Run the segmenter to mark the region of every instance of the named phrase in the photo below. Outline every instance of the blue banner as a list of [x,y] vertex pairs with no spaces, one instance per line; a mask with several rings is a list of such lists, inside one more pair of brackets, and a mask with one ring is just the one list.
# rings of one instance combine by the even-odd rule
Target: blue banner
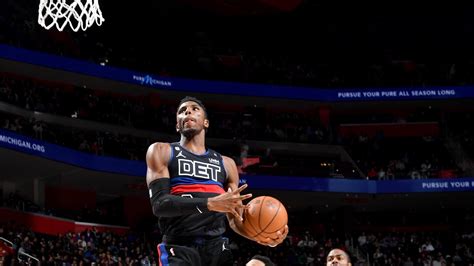
[[[322,192],[351,193],[365,193],[369,194],[386,193],[442,192],[474,191],[474,178],[440,179],[407,180],[385,181],[373,181],[349,179],[283,176],[267,176],[241,175],[241,183],[248,183],[250,188],[254,189],[277,190],[288,190]],[[17,134],[8,130],[0,129],[0,147],[6,148],[52,160],[76,166],[92,170],[144,177],[146,173],[146,163],[139,161],[134,161],[103,156],[98,156],[81,152],[28,137]]]
[[145,176],[146,172],[146,167],[145,162],[128,160],[103,156],[99,156],[70,149],[31,138],[6,130],[0,129],[0,147],[6,148],[56,161],[84,168],[92,170],[108,172],[128,175]]
[[14,47],[0,44],[0,58],[67,71],[118,81],[161,89],[168,90],[202,93],[225,94],[245,96],[268,97],[276,98],[310,100],[326,102],[344,102],[402,100],[422,100],[443,99],[474,98],[474,86],[406,88],[361,88],[357,89],[351,88],[330,89],[254,84],[198,80],[179,78],[167,78],[114,67],[100,65],[83,61]]
[[253,176],[241,176],[241,183],[248,183],[250,188],[259,189],[292,190],[324,192],[353,193],[383,194],[392,193],[407,193],[430,192],[451,192],[474,191],[474,178],[438,179],[406,180],[380,181],[355,180],[351,179],[317,178],[299,177]]

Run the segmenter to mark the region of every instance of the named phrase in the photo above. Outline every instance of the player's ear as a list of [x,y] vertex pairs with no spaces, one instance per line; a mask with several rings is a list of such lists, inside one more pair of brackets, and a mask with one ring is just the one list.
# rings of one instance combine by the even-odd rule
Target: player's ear
[[207,129],[209,128],[209,120],[208,119],[204,119],[204,128]]
[[176,132],[179,132],[180,131],[179,124],[180,123],[176,122]]

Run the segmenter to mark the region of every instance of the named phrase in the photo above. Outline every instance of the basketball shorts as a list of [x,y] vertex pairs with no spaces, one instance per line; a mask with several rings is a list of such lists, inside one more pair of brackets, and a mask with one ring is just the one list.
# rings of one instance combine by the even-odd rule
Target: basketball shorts
[[218,237],[211,239],[194,238],[182,239],[173,239],[164,237],[163,242],[157,246],[158,254],[158,266],[220,266],[233,265],[233,257],[229,247],[228,238]]

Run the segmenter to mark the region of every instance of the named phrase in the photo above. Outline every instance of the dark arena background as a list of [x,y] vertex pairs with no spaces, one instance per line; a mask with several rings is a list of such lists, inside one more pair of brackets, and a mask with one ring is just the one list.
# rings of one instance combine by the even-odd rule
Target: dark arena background
[[[98,1],[104,21],[75,31],[69,23],[59,31],[55,23],[49,30],[38,24],[38,0],[2,0],[0,4],[0,265],[159,265],[157,247],[163,237],[151,208],[145,179],[146,171],[145,154],[151,143],[180,141],[176,129],[176,112],[180,98],[188,95],[202,99],[208,110],[210,127],[207,133],[207,146],[235,159],[242,183],[253,196],[268,195],[279,199],[288,211],[289,234],[283,243],[274,248],[257,244],[227,229],[234,265],[244,265],[256,254],[267,256],[277,265],[325,265],[328,252],[337,246],[351,254],[352,265],[399,265],[403,266],[474,265],[474,8],[467,4],[406,3],[393,1],[372,3],[309,0],[203,1],[178,0]],[[76,19],[71,15],[57,19],[57,23]],[[86,14],[91,6],[75,7]],[[49,5],[51,15],[60,11]],[[92,2],[87,0],[66,0],[65,2]],[[60,3],[56,0],[40,0],[46,3]]]

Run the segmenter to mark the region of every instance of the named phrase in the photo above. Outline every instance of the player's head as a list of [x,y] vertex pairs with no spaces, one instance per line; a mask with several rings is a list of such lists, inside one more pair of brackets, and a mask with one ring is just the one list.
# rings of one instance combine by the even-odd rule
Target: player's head
[[177,111],[177,119],[176,130],[185,137],[190,138],[198,134],[204,130],[205,132],[209,126],[209,122],[206,109],[204,105],[201,101],[193,97],[187,96],[180,101]]
[[345,251],[341,249],[332,249],[329,253],[327,257],[327,266],[352,266],[351,261],[349,254]]
[[246,266],[275,266],[275,265],[268,257],[260,255],[256,255],[248,262],[247,262]]

